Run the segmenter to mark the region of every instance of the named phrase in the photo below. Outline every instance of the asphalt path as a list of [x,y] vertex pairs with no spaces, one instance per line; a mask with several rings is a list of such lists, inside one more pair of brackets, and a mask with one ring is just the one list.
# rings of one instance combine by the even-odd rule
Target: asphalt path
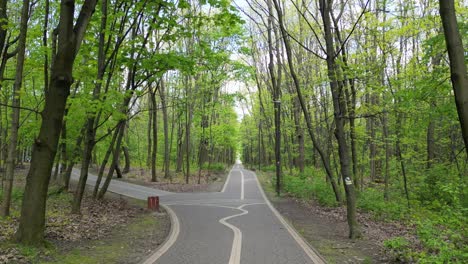
[[[115,193],[138,199],[146,200],[148,196],[159,196],[161,204],[169,212],[171,219],[171,231],[167,241],[147,258],[144,264],[158,263],[165,264],[292,264],[321,263],[326,263],[284,219],[269,202],[261,188],[254,172],[244,169],[241,164],[235,164],[231,170],[221,192],[201,193],[173,193],[119,181],[112,181],[108,190]],[[89,174],[87,184],[94,186],[96,182],[96,176]],[[72,174],[72,180],[78,180],[80,171],[74,170]]]

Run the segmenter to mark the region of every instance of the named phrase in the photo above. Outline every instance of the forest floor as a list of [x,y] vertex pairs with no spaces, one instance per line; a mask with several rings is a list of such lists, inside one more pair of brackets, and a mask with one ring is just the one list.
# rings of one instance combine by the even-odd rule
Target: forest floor
[[346,207],[340,207],[333,208],[321,206],[316,202],[312,200],[295,199],[287,194],[277,197],[270,181],[270,174],[262,172],[257,172],[258,177],[268,197],[275,207],[296,229],[329,263],[397,263],[392,255],[383,246],[383,241],[394,236],[404,236],[409,238],[409,240],[414,240],[408,227],[403,224],[396,222],[382,222],[373,220],[369,213],[358,212],[358,220],[361,225],[362,238],[354,240],[348,238],[348,229],[346,219]]
[[11,239],[16,231],[19,219],[19,213],[23,187],[27,169],[20,169],[16,174],[11,217],[4,219],[0,219],[0,264],[9,263],[137,263],[153,251],[164,242],[170,229],[170,221],[168,216],[164,211],[157,213],[146,210],[144,202],[108,193],[104,200],[95,202],[91,197],[85,196],[82,203],[81,215],[73,215],[69,213],[73,194],[66,192],[58,193],[53,187],[49,188],[49,194],[46,215],[47,219],[46,230],[46,245],[42,248],[26,247],[13,243]]
[[158,182],[151,182],[151,170],[140,168],[132,168],[129,173],[124,174],[122,179],[116,179],[128,182],[171,192],[216,192],[221,191],[227,175],[227,171],[210,171],[202,170],[200,176],[200,184],[198,184],[198,170],[195,170],[190,176],[188,185],[185,182],[185,177],[183,173],[176,173],[171,171],[172,178],[166,180],[163,176],[165,172],[157,170]]

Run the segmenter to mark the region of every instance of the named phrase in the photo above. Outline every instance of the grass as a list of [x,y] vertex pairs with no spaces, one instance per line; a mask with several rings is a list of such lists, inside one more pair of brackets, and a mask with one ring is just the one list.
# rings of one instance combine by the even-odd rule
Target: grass
[[[384,246],[400,261],[424,263],[468,263],[468,245],[467,241],[468,231],[466,224],[468,215],[467,202],[462,197],[466,197],[467,189],[451,183],[458,181],[451,179],[458,174],[436,170],[423,177],[414,179],[415,186],[410,196],[411,208],[407,207],[407,202],[401,190],[393,186],[398,186],[398,181],[391,184],[389,201],[385,201],[383,195],[383,187],[375,184],[358,193],[357,208],[362,211],[370,213],[375,220],[383,222],[392,221],[398,221],[406,225],[414,226],[412,233],[420,242],[419,246],[409,244],[405,237],[393,237],[384,242]],[[304,174],[297,173],[293,175],[283,174],[283,191],[289,195],[301,200],[316,200],[320,205],[329,207],[340,206],[334,199],[334,195],[329,184],[325,182],[323,173],[312,168],[308,168]],[[271,167],[265,167],[266,171],[257,172],[259,178],[267,192],[271,194],[275,192],[274,186],[275,180]]]
[[159,224],[152,215],[145,215],[132,223],[119,230],[109,238],[102,240],[91,241],[84,247],[76,248],[70,252],[59,252],[57,251],[51,255],[51,258],[56,260],[51,261],[39,262],[42,264],[55,264],[59,263],[68,264],[89,264],[114,263],[126,256],[132,249],[129,245],[129,239],[127,233],[137,237],[145,234],[146,230],[157,228]]

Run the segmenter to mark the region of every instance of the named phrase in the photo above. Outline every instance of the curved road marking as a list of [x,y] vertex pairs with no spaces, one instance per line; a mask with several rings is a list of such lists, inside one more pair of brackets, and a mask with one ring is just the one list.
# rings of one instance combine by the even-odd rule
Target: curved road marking
[[273,206],[265,194],[262,187],[259,182],[258,178],[253,172],[249,172],[252,173],[256,181],[262,195],[266,202],[268,206],[291,235],[312,261],[313,263],[320,264],[325,264],[326,262],[316,251],[312,249],[310,245],[299,235],[295,229],[291,227],[291,226]]
[[220,223],[230,228],[234,233],[233,243],[232,245],[230,258],[228,264],[239,264],[240,262],[241,257],[242,239],[242,233],[240,229],[233,225],[227,222],[226,221],[233,218],[247,214],[248,214],[248,211],[243,209],[244,206],[252,205],[254,204],[245,204],[235,208],[242,211],[242,213],[237,214],[229,216],[226,217],[219,220]]
[[[234,235],[233,246],[231,252],[231,256],[229,264],[236,264],[240,263],[240,255],[242,238],[242,234],[240,230],[236,227],[224,221],[232,218],[243,215],[249,212],[241,208],[245,206],[256,205],[265,205],[265,203],[251,203],[249,204],[245,204],[238,207],[234,207],[212,204],[161,204],[170,215],[171,223],[171,229],[169,237],[165,242],[165,243],[160,246],[158,250],[145,260],[142,264],[152,264],[156,262],[159,258],[171,248],[176,241],[178,236],[180,232],[180,224],[175,212],[168,206],[171,205],[194,206],[196,205],[201,206],[205,206],[218,207],[239,210],[243,211],[242,213],[230,216],[224,218],[219,220],[220,223],[230,228],[234,231]],[[238,262],[231,262],[231,259],[233,259],[233,252],[238,252],[235,261],[238,257]]]
[[180,232],[180,224],[178,219],[176,215],[172,209],[168,206],[161,204],[162,207],[167,211],[170,216],[171,222],[171,229],[169,237],[159,248],[156,252],[152,254],[149,258],[144,261],[143,264],[152,264],[156,262],[163,254],[169,250],[176,241],[178,236]]

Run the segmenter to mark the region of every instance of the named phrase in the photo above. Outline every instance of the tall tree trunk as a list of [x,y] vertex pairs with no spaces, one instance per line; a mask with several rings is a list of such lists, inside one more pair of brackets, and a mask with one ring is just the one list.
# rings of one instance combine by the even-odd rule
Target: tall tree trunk
[[116,141],[115,147],[113,153],[113,157],[110,168],[104,183],[99,192],[97,196],[97,199],[102,199],[107,191],[113,176],[113,174],[115,170],[118,165],[118,161],[120,153],[123,135],[124,133],[124,128],[126,121],[124,120],[125,121],[120,121],[117,131],[118,131],[118,135]]
[[149,93],[148,98],[148,117],[147,136],[147,166],[150,170],[151,166],[151,156],[153,143],[152,142],[152,137],[153,117],[153,108],[156,106],[153,106],[151,93]]
[[76,162],[76,158],[80,155],[81,145],[83,139],[84,127],[83,128],[79,136],[77,137],[74,149],[70,158],[66,164],[66,169],[62,172],[60,177],[61,179],[62,188],[67,191],[69,190],[69,186],[71,174],[74,166]]
[[156,96],[156,92],[158,91],[150,91],[151,98],[153,110],[152,117],[152,136],[153,134],[152,142],[151,165],[151,173],[152,177],[151,180],[152,182],[156,182],[158,181],[157,176],[156,166],[157,158],[158,139],[157,138],[157,111]]
[[[82,164],[80,172],[80,176],[78,184],[74,194],[74,199],[73,199],[71,212],[75,214],[79,214],[88,176],[89,167],[92,162],[92,152],[95,145],[96,128],[95,126],[97,113],[94,111],[88,114],[89,116],[86,122],[86,131],[82,159]],[[105,36],[107,24],[107,0],[103,0],[101,3],[101,24],[100,28],[98,52],[97,69],[97,76],[95,85],[93,91],[93,96],[92,98],[93,102],[98,102],[101,93],[102,83],[104,78],[105,70],[105,60],[106,56],[105,51]]]
[[435,124],[434,120],[430,119],[427,129],[426,140],[427,146],[426,144],[427,155],[427,159],[426,168],[429,169],[431,168],[435,157],[435,140],[434,136]]
[[127,146],[122,146],[122,151],[124,155],[124,159],[125,163],[124,167],[122,171],[123,174],[129,173],[130,171],[130,155],[129,150]]
[[17,153],[18,134],[20,114],[20,93],[22,84],[26,42],[27,31],[28,27],[27,27],[29,16],[29,10],[30,0],[23,0],[19,38],[18,43],[18,52],[16,64],[15,80],[13,88],[12,110],[11,117],[10,137],[8,147],[8,153],[6,161],[5,184],[4,188],[3,201],[1,205],[0,214],[2,216],[8,216],[10,212],[11,195],[13,186],[14,171],[15,165],[15,160]]
[[347,218],[350,238],[356,238],[361,236],[357,221],[356,210],[356,197],[354,185],[352,179],[352,175],[350,165],[351,159],[346,138],[345,121],[346,106],[343,87],[339,83],[337,80],[338,76],[337,66],[335,59],[335,51],[331,26],[330,14],[331,10],[331,0],[320,0],[319,3],[323,24],[324,34],[326,44],[327,62],[328,76],[330,80],[330,84],[333,100],[335,127],[335,136],[337,140],[340,160],[341,174],[343,179],[346,196],[347,206]]
[[277,0],[273,0],[273,2],[277,11],[280,29],[282,31],[283,39],[285,47],[288,63],[290,70],[294,83],[299,102],[301,106],[305,119],[308,130],[309,135],[313,143],[314,149],[316,149],[320,156],[326,171],[328,179],[330,182],[335,195],[336,202],[341,202],[341,196],[338,187],[334,178],[329,159],[323,150],[320,146],[312,126],[312,121],[302,94],[298,77],[297,77],[292,59],[292,53],[291,46],[288,39],[286,30],[284,26],[283,17],[280,7]]
[[183,135],[184,133],[182,123],[181,116],[180,114],[178,119],[177,146],[177,153],[176,168],[176,172],[180,172],[182,171],[183,161]]
[[42,122],[39,134],[34,144],[33,149],[31,165],[27,176],[17,236],[18,241],[24,244],[42,244],[44,238],[46,201],[48,184],[50,179],[53,162],[56,153],[62,125],[66,102],[68,96],[70,92],[70,87],[73,81],[72,75],[74,62],[85,32],[95,8],[97,0],[85,0],[82,7],[75,26],[73,22],[75,13],[75,1],[67,0],[62,0],[60,8],[60,19],[58,31],[58,44],[57,53],[54,57],[50,85],[45,101],[45,105],[42,114]]
[[468,79],[467,68],[465,62],[465,52],[458,26],[455,13],[454,0],[439,0],[440,11],[446,44],[450,62],[450,66],[451,78],[457,110],[458,114],[463,138],[465,145],[465,151],[468,157]]
[[170,170],[170,149],[169,136],[169,132],[168,113],[167,108],[165,84],[163,79],[161,79],[161,82],[159,91],[161,100],[161,104],[163,117],[164,141],[164,178],[166,179],[171,178],[169,168]]
[[106,152],[103,160],[99,169],[97,179],[94,187],[93,194],[93,198],[97,198],[97,196],[105,169],[106,166],[108,162],[116,141],[119,134],[119,127],[117,127],[114,132],[110,143]]
[[384,198],[387,202],[389,199],[389,192],[388,188],[390,175],[390,167],[389,169],[390,163],[390,158],[391,154],[390,145],[390,137],[388,129],[388,114],[384,113],[382,118],[383,134],[383,140],[385,143],[385,165],[384,186]]

